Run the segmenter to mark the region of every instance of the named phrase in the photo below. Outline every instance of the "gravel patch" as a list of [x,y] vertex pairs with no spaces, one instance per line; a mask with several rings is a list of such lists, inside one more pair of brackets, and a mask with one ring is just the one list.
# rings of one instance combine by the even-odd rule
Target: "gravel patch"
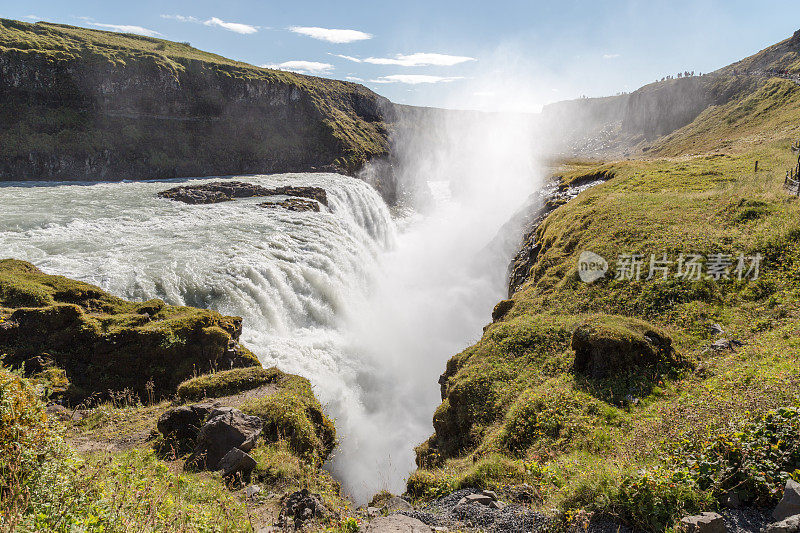
[[743,508],[739,509],[730,509],[719,512],[724,518],[728,533],[757,533],[764,527],[774,521],[771,518],[771,512],[767,510],[751,508]]
[[476,489],[462,489],[427,504],[418,510],[401,513],[417,519],[432,527],[456,528],[460,526],[465,526],[493,533],[525,533],[533,531],[541,531],[552,522],[551,518],[543,514],[522,506],[514,504],[510,504],[501,509],[493,509],[487,506],[475,503],[471,504],[457,505],[460,500],[467,495],[481,492]]

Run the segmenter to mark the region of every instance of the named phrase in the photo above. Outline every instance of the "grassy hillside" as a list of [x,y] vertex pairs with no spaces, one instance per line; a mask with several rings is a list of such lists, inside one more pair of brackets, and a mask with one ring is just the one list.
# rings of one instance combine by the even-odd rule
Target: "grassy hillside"
[[385,117],[392,115],[391,103],[357,84],[260,68],[195,49],[187,43],[46,23],[31,24],[0,18],[0,123],[3,127],[0,142],[0,179],[103,179],[146,178],[296,170],[324,167],[352,170],[371,157],[387,152]]
[[[535,507],[561,509],[566,520],[587,511],[606,515],[638,528],[653,531],[669,530],[683,514],[720,508],[731,492],[751,506],[774,506],[788,476],[800,479],[800,342],[797,335],[800,316],[800,201],[783,190],[784,171],[798,162],[789,145],[798,138],[800,90],[792,81],[774,79],[724,105],[709,108],[689,125],[654,143],[650,159],[581,163],[568,167],[564,182],[580,182],[583,176],[614,176],[552,212],[538,229],[535,240],[542,246],[526,283],[513,296],[511,311],[487,328],[480,342],[449,360],[443,379],[443,401],[433,417],[435,434],[417,449],[419,469],[408,481],[408,490],[423,499],[460,487],[477,485],[500,489],[525,482],[536,488]],[[679,254],[702,254],[706,268],[713,253],[731,256],[728,277],[675,278]],[[590,285],[578,277],[578,259],[582,251],[592,251],[608,260],[610,272]],[[618,279],[620,254],[640,254],[643,258],[641,279]],[[763,257],[758,278],[736,275],[738,255]],[[648,280],[651,255],[673,261],[667,279],[658,271]],[[610,370],[604,373],[587,371],[586,356]],[[711,343],[727,339],[742,342],[712,350]]]

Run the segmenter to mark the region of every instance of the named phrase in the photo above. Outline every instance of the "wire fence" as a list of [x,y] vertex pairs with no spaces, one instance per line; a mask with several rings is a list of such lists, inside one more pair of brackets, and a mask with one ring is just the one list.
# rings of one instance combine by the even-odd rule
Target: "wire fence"
[[[798,157],[798,164],[793,169],[787,170],[784,185],[785,189],[796,196],[800,196],[800,154]],[[793,152],[800,153],[800,141],[793,143],[791,147]]]

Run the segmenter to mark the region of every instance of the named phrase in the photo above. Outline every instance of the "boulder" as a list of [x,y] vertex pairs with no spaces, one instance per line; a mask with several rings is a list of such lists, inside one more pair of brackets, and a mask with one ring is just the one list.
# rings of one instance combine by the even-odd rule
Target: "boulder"
[[796,533],[800,532],[800,514],[792,516],[780,521],[770,524],[763,529],[761,533]]
[[324,518],[330,516],[331,512],[325,507],[319,494],[310,493],[309,489],[304,489],[287,495],[282,500],[282,509],[279,516],[278,524],[285,529],[293,526],[296,530],[302,528],[304,522],[317,518]]
[[727,529],[723,517],[717,513],[711,512],[705,512],[698,515],[689,516],[682,518],[680,522],[682,530],[686,533],[726,533]]
[[257,465],[255,459],[245,452],[237,448],[232,448],[219,462],[218,469],[221,470],[224,477],[230,477],[238,474],[242,479],[248,479],[250,474]]
[[389,513],[404,511],[413,511],[413,506],[409,502],[402,498],[398,496],[393,496],[388,499],[383,507],[383,509]]
[[200,468],[219,469],[220,460],[233,448],[237,448],[245,452],[250,451],[254,446],[263,429],[263,422],[259,417],[247,415],[237,409],[229,407],[213,408],[198,435],[194,452],[187,462]]
[[648,323],[640,320],[618,316],[601,315],[593,318],[576,328],[573,333],[571,345],[575,352],[574,363],[575,371],[593,378],[605,378],[633,368],[665,364],[676,366],[683,364],[672,348],[671,340],[663,331]]
[[261,487],[257,485],[250,485],[245,488],[245,494],[247,498],[252,498],[257,494],[261,492]]
[[168,410],[159,417],[157,424],[158,431],[166,438],[171,438],[180,441],[194,441],[198,435],[199,431],[208,415],[216,406],[210,403],[200,403],[188,406],[181,406]]
[[800,483],[797,482],[790,478],[787,481],[782,499],[781,500],[773,512],[773,519],[780,521],[792,516],[800,514]]
[[480,504],[488,506],[496,500],[490,496],[485,494],[479,493],[470,494],[462,498],[456,505]]
[[431,533],[431,528],[419,520],[403,515],[398,514],[389,516],[377,518],[369,523],[365,530],[368,533]]

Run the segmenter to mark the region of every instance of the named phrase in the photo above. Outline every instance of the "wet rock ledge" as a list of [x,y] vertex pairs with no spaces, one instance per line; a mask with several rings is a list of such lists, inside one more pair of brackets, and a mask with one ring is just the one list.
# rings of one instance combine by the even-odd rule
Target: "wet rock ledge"
[[[183,202],[189,204],[207,204],[225,202],[240,198],[279,196],[286,196],[311,199],[325,206],[328,205],[326,192],[323,188],[310,186],[285,186],[273,188],[268,188],[250,183],[235,181],[226,181],[176,187],[157,193],[157,197]],[[282,202],[271,204],[260,204],[261,207],[283,207],[294,211],[319,210],[319,205],[294,199],[289,199]]]

